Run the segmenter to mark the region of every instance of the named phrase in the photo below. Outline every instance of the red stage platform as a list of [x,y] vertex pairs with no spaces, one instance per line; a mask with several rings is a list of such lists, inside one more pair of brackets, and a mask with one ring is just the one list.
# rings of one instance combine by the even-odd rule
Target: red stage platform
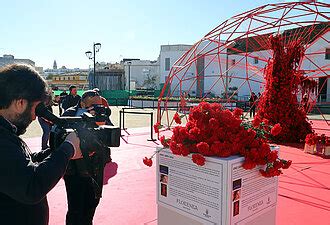
[[[150,128],[140,128],[138,129],[129,129],[130,135],[126,134],[119,148],[112,148],[112,156],[113,162],[106,167],[106,175],[109,180],[104,187],[103,197],[96,211],[94,222],[95,225],[157,225],[156,186],[155,166],[150,168],[145,166],[142,161],[142,157],[151,156],[159,142],[151,142],[146,140],[150,138]],[[330,212],[330,160],[303,153],[302,146],[280,146],[281,156],[287,159],[291,159],[293,163],[290,169],[286,170],[284,174],[280,177],[277,216],[277,225],[288,225],[295,224],[300,225],[309,224],[328,225]],[[64,182],[61,180],[53,190],[48,195],[50,210],[50,225],[65,224],[66,204],[66,196]],[[36,150],[40,149],[40,138],[25,139],[32,150]]]

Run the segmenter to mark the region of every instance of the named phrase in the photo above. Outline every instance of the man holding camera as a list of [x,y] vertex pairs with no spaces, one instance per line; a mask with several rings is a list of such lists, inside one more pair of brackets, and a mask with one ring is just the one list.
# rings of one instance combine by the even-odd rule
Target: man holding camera
[[14,64],[0,69],[0,150],[1,154],[0,161],[0,218],[1,224],[22,225],[47,225],[49,220],[49,210],[46,195],[57,183],[65,172],[68,163],[70,159],[82,158],[79,146],[80,142],[76,134],[74,133],[69,134],[59,148],[52,151],[49,149],[36,153],[32,153],[26,144],[19,136],[24,133],[31,122],[36,119],[35,110],[36,106],[45,100],[47,95],[47,86],[44,80],[40,76],[32,67],[25,65],[18,65]]
[[[100,200],[103,182],[103,170],[107,159],[97,154],[97,149],[86,149],[89,151],[86,158],[84,154],[84,159],[71,160],[64,178],[67,193],[68,209],[66,217],[66,225],[92,225],[96,208]],[[94,115],[96,105],[102,104],[102,100],[97,92],[90,89],[83,94],[80,102],[74,107],[70,108],[62,114],[65,116],[81,116],[83,113],[88,112]],[[93,146],[90,142],[93,142],[94,137],[86,136],[82,140]],[[86,150],[82,147],[82,151]]]

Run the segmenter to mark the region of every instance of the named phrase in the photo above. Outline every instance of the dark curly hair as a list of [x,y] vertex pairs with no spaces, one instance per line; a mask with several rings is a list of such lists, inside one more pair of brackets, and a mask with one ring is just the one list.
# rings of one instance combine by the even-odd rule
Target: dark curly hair
[[45,81],[34,68],[28,65],[20,64],[11,64],[0,69],[0,109],[4,109],[9,107],[11,103],[15,100],[22,99],[26,99],[30,103],[37,101],[44,101],[47,96],[47,89],[48,87]]

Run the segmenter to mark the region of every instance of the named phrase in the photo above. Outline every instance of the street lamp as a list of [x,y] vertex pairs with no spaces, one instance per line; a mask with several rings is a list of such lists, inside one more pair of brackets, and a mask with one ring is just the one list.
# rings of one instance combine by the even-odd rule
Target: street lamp
[[95,82],[96,70],[95,66],[96,68],[96,62],[95,55],[97,51],[98,53],[101,47],[101,43],[93,43],[93,53],[90,51],[85,52],[86,56],[90,59],[93,59],[93,84],[93,88],[96,87]]
[[128,64],[128,90],[130,96],[130,70],[131,62],[126,63]]
[[130,102],[130,70],[131,62],[126,63],[128,64],[128,93],[129,91],[128,95],[129,107],[131,105]]

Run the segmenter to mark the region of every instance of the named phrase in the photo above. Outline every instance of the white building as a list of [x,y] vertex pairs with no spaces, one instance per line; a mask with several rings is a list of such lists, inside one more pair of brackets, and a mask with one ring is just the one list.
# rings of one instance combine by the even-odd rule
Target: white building
[[[209,93],[213,96],[222,96],[231,92],[230,90],[237,90],[237,97],[246,100],[250,95],[252,91],[256,93],[262,92],[264,77],[264,69],[267,63],[268,59],[272,57],[272,50],[263,47],[268,39],[269,33],[264,36],[252,37],[247,41],[250,43],[256,41],[247,48],[246,45],[247,39],[240,39],[231,43],[227,46],[219,47],[221,44],[207,40],[203,40],[193,45],[167,45],[161,46],[160,59],[160,83],[164,83],[169,75],[172,77],[170,89],[173,96],[178,96],[184,92],[188,93],[192,96],[204,96]],[[330,75],[329,67],[330,59],[330,35],[329,24],[322,24],[315,29],[321,29],[317,33],[322,34],[317,37],[311,37],[308,41],[304,43],[306,48],[305,56],[299,69],[305,72],[308,76],[313,77],[319,82],[320,97],[318,101],[330,101],[330,85],[327,85],[328,76]],[[296,34],[297,30],[292,31],[288,30],[283,32],[287,39],[290,35],[290,32]],[[321,88],[325,81],[325,88]],[[298,36],[291,35],[293,38]],[[297,32],[304,32],[304,28],[303,30]],[[255,41],[256,37],[260,39]]]
[[[159,71],[159,61],[155,61],[135,59],[123,59],[122,64],[123,62],[125,74],[125,90],[148,89],[159,89],[159,78],[160,80]],[[130,80],[130,89],[128,86],[128,80]]]

